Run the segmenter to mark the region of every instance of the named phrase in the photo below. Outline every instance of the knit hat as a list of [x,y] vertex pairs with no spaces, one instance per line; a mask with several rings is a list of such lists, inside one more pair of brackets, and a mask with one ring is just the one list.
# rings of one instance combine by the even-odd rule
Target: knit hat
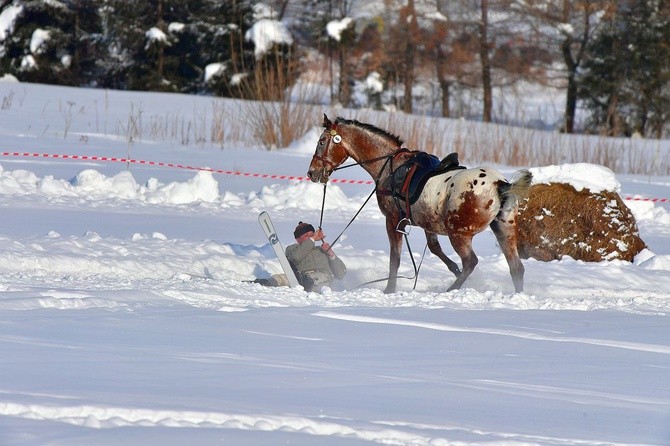
[[294,231],[294,237],[297,239],[303,235],[309,232],[314,232],[315,230],[313,226],[311,224],[300,221]]

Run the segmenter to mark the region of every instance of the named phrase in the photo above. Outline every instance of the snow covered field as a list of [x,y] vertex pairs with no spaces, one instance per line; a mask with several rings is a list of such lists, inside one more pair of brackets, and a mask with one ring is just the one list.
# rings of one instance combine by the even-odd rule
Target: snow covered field
[[[298,219],[319,223],[322,187],[307,182],[244,176],[134,163],[2,155],[0,165],[0,445],[277,445],[336,445],[375,444],[406,445],[539,445],[670,444],[670,204],[628,200],[648,248],[631,263],[618,261],[589,264],[569,259],[547,263],[526,259],[526,292],[515,295],[506,265],[489,230],[474,239],[480,263],[461,291],[446,292],[453,278],[440,261],[427,253],[415,291],[411,280],[399,280],[399,293],[383,295],[383,283],[357,288],[361,283],[387,275],[388,245],[377,205],[371,202],[334,247],[350,269],[344,280],[320,294],[285,288],[266,288],[244,281],[278,272],[280,268],[256,221],[259,211],[268,209],[286,246]],[[0,82],[0,152],[123,157],[252,173],[304,176],[316,142],[321,115],[314,116],[314,130],[300,143],[274,153],[246,147],[220,149],[149,140],[148,133],[130,145],[113,130],[128,125],[131,104],[141,104],[146,124],[154,114],[211,105],[211,98],[83,90]],[[341,183],[329,186],[323,228],[331,241],[340,233],[371,190],[371,186]],[[670,177],[617,175],[623,197],[670,198]],[[337,178],[368,180],[364,171],[355,167],[336,174]],[[416,228],[409,238],[418,261],[425,242]],[[412,268],[405,251],[400,273],[411,276]],[[510,178],[518,167],[497,166]],[[445,251],[454,259],[453,251],[444,238]]]

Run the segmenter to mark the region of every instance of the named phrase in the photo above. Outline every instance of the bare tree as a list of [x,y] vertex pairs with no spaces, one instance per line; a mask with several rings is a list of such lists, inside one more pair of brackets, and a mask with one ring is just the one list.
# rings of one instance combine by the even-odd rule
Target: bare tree
[[587,57],[586,48],[593,39],[602,23],[612,16],[616,9],[616,2],[611,0],[549,0],[541,2],[532,2],[524,0],[514,0],[513,7],[532,24],[537,35],[558,49],[566,69],[566,98],[565,119],[563,130],[567,133],[573,133],[577,101],[577,73]]
[[355,40],[355,23],[347,16],[350,14],[353,0],[331,0],[329,6],[329,17],[333,20],[350,20],[349,24],[340,33],[338,37],[328,35],[329,47],[331,78],[332,80],[333,49],[339,66],[338,100],[342,105],[347,106],[351,100],[350,73],[349,53]]
[[414,4],[414,0],[408,0],[407,5],[401,13],[400,18],[404,22],[406,35],[405,44],[403,73],[404,81],[404,90],[403,111],[407,113],[412,113],[413,107],[412,100],[412,96],[414,80],[414,70],[416,46],[416,42],[418,31],[417,17]]
[[435,64],[437,80],[440,86],[441,94],[441,101],[442,117],[450,117],[450,90],[453,82],[447,73],[448,67],[448,59],[447,52],[443,43],[446,38],[448,25],[443,20],[435,20],[435,27],[434,31],[435,43]]
[[428,33],[426,41],[428,45],[429,53],[434,55],[435,65],[435,74],[440,87],[441,97],[441,115],[446,118],[451,116],[450,104],[451,94],[451,87],[455,81],[452,74],[454,68],[450,62],[450,47],[453,43],[450,37],[450,31],[453,27],[445,13],[442,2],[436,1],[436,13],[433,17],[432,22],[432,31]]
[[491,72],[490,49],[490,44],[488,35],[489,29],[488,15],[489,11],[489,4],[488,0],[481,0],[480,9],[481,14],[480,21],[480,55],[482,74],[483,102],[483,122],[491,122],[492,108],[492,85]]

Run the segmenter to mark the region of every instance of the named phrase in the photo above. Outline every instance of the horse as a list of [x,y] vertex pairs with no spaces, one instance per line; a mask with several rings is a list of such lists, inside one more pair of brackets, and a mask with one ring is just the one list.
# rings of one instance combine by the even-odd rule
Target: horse
[[[472,238],[490,226],[507,261],[516,293],[523,292],[524,267],[517,251],[517,221],[518,201],[527,195],[533,175],[527,170],[518,171],[514,182],[508,182],[501,173],[491,168],[464,168],[436,175],[427,180],[421,193],[414,203],[407,206],[411,214],[411,225],[421,227],[425,233],[429,250],[443,261],[456,278],[447,291],[459,289],[477,265],[478,259],[472,247]],[[379,207],[386,220],[386,230],[390,245],[389,276],[384,293],[395,293],[402,246],[402,231],[398,229],[401,220],[405,219],[404,206],[398,203],[398,197],[388,192],[388,186],[395,166],[405,161],[411,152],[402,147],[404,142],[401,138],[373,125],[339,117],[332,123],[324,113],[323,126],[324,130],[319,139],[307,173],[308,178],[315,183],[327,183],[331,174],[350,157],[371,175],[375,183],[375,191]],[[462,269],[444,254],[437,235],[446,235],[455,251],[461,259]]]

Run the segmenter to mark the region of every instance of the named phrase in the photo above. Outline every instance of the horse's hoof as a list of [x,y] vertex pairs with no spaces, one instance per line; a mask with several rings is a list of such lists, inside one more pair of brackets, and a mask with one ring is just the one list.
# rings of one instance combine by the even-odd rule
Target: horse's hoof
[[390,294],[395,293],[395,288],[392,288],[388,287],[386,288],[385,288],[383,292],[385,293],[383,294]]

